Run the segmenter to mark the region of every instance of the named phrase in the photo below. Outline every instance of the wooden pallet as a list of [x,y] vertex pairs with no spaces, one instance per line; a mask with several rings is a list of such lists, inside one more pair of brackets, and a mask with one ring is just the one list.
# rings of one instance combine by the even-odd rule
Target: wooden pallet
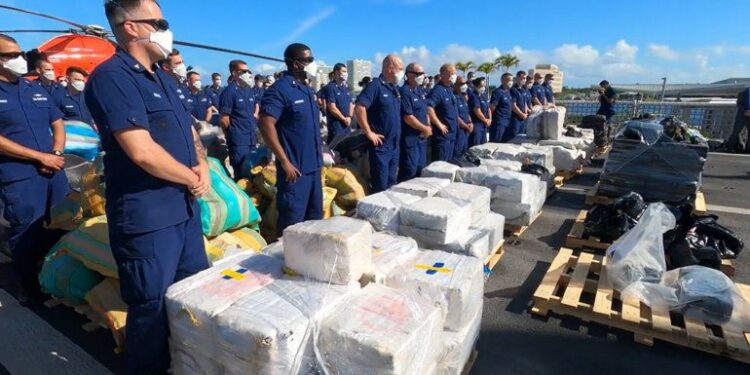
[[568,171],[565,170],[556,172],[556,177],[562,177],[564,181],[568,181],[573,178],[583,173],[583,165],[580,165],[576,170]]
[[611,151],[612,146],[611,144],[607,144],[607,145],[597,148],[593,153],[591,157],[592,160],[597,159],[604,159],[608,155],[609,151]]
[[[588,190],[586,194],[585,203],[588,205],[605,204],[609,204],[613,202],[616,198],[607,197],[599,194],[599,188],[600,184],[598,181],[594,186],[594,187]],[[703,215],[707,213],[707,205],[706,200],[705,193],[701,191],[696,193],[695,199],[693,202],[694,209],[694,213],[698,215]]]
[[587,216],[587,210],[581,210],[575,220],[570,232],[566,237],[565,246],[572,249],[583,249],[604,250],[608,249],[611,243],[603,241],[597,237],[586,234],[584,230],[584,223]]
[[[707,325],[705,323],[665,309],[652,309],[635,299],[629,298],[622,299],[618,292],[613,289],[606,273],[606,258],[585,252],[575,255],[571,249],[563,248],[553,261],[533,297],[533,313],[545,316],[550,312],[572,316],[587,322],[593,322],[634,333],[635,342],[651,346],[656,339],[718,355],[725,356],[741,362],[750,363],[750,332],[738,332],[729,327]],[[746,299],[750,299],[750,285],[736,284]]]
[[504,247],[505,242],[504,240],[489,254],[484,263],[485,264],[485,268],[492,271],[499,262],[503,256],[505,252]]
[[[519,237],[528,229],[530,225],[528,226],[521,226],[506,224],[505,227],[506,237]],[[532,225],[541,215],[543,211],[540,211],[534,218],[531,222]]]

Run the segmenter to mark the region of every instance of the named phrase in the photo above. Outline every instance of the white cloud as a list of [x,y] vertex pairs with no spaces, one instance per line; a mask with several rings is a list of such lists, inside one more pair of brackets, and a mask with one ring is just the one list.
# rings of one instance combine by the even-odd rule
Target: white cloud
[[580,46],[576,44],[563,44],[563,45],[554,50],[554,56],[556,61],[563,65],[575,66],[576,65],[594,65],[598,61],[599,55],[599,51],[595,49],[590,45]]
[[[457,44],[450,44],[443,49],[440,53],[434,54],[425,46],[405,46],[399,51],[395,52],[403,59],[406,64],[413,62],[418,63],[423,66],[425,70],[431,74],[436,74],[442,64],[447,63],[451,63],[472,61],[477,65],[486,62],[494,61],[501,53],[498,48],[474,49],[470,47]],[[384,52],[377,52],[374,58],[374,71],[379,71],[379,64],[388,53]]]
[[624,40],[619,40],[612,49],[605,53],[605,56],[610,60],[618,62],[634,62],[636,59],[636,55],[639,49],[639,47],[635,45],[630,45]]
[[667,45],[655,44],[650,44],[648,47],[651,54],[659,58],[666,60],[674,61],[679,59],[679,53]]
[[299,37],[303,35],[308,31],[332,15],[336,11],[336,7],[330,6],[323,9],[312,15],[300,22],[296,28],[289,34],[284,38],[283,43],[285,44],[296,41]]
[[709,60],[708,56],[707,56],[703,54],[698,54],[694,57],[700,69],[706,69],[708,66]]

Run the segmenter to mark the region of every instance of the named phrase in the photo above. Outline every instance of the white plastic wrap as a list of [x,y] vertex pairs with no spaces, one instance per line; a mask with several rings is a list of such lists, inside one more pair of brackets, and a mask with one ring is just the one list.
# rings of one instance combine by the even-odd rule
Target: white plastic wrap
[[196,374],[209,375],[222,375],[225,373],[223,367],[211,357],[206,356],[194,350],[183,346],[170,339],[170,359],[171,373],[175,375],[192,375]]
[[518,145],[524,146],[524,147],[528,146],[532,146],[537,144],[539,140],[539,138],[531,137],[525,134],[520,134],[515,136],[515,137],[508,141],[508,143]]
[[325,373],[331,375],[361,375],[366,374],[389,375],[419,375],[433,373],[443,341],[443,312],[433,301],[410,290],[399,290],[376,284],[371,284],[358,292],[351,295],[335,307],[321,322],[317,346],[324,363]]
[[542,132],[542,138],[557,140],[561,138],[565,129],[564,125],[566,113],[566,108],[564,107],[559,106],[552,108],[544,109]]
[[518,161],[508,160],[481,159],[480,165],[488,168],[488,170],[505,170],[509,171],[520,172],[522,168],[522,163]]
[[573,171],[581,167],[585,158],[585,152],[577,149],[572,150],[561,146],[542,146],[552,150],[554,157],[554,166],[556,170],[563,171]]
[[489,240],[489,234],[485,231],[474,229],[470,229],[465,232],[454,242],[447,244],[432,244],[428,242],[424,242],[420,244],[424,248],[429,248],[469,256],[475,257],[483,261],[486,259],[489,254],[490,249]]
[[461,375],[467,362],[471,356],[480,333],[482,317],[482,308],[483,304],[480,304],[472,319],[463,327],[458,332],[444,331],[444,342],[443,349],[440,356],[439,363],[436,375]]
[[283,231],[285,265],[300,275],[324,282],[343,285],[358,282],[365,271],[371,269],[372,227],[369,222],[341,216],[337,216],[329,219],[308,221],[292,225]]
[[315,325],[321,317],[349,294],[355,293],[356,287],[332,285],[287,276],[240,300],[216,317],[218,354],[216,358],[225,368],[228,374],[312,374],[317,367],[314,347],[315,335]]
[[495,147],[492,153],[492,159],[501,160],[508,160],[523,161],[522,155],[526,150],[526,148],[520,145],[503,143],[495,144]]
[[583,138],[563,136],[558,140],[540,140],[537,145],[544,146],[560,146],[572,150],[586,150],[587,145]]
[[165,301],[172,340],[179,345],[206,357],[213,358],[215,349],[213,341],[215,326],[213,317],[222,312],[238,300],[263,288],[281,277],[283,263],[277,259],[262,255],[239,255],[225,260],[210,268],[170,286],[166,294]]
[[399,232],[403,235],[414,238],[418,241],[429,241],[433,243],[447,244],[457,240],[469,228],[471,217],[471,209],[469,205],[458,205],[448,199],[436,197],[431,197],[403,206],[401,210]]
[[399,213],[402,205],[416,202],[422,198],[420,196],[392,191],[385,191],[365,197],[357,202],[357,217],[369,221],[376,230],[381,231],[386,231],[397,232],[399,223]]
[[491,204],[491,210],[496,213],[503,215],[507,224],[518,226],[527,226],[531,224],[536,217],[541,211],[546,200],[547,192],[547,182],[540,181],[535,187],[534,191],[528,203],[520,203],[512,202],[497,198],[493,198]]
[[389,190],[402,193],[415,195],[423,198],[432,197],[439,191],[451,183],[451,180],[443,178],[424,177],[416,178],[395,185]]
[[491,169],[484,166],[474,167],[461,168],[457,173],[457,179],[465,183],[488,187],[492,192],[492,199],[501,199],[505,201],[519,203],[529,203],[540,181],[539,177],[530,174],[508,171]]
[[481,223],[471,228],[472,229],[476,229],[482,231],[488,235],[489,245],[489,252],[493,251],[504,241],[504,235],[505,217],[502,215],[494,212],[490,212]]
[[450,200],[458,205],[469,205],[471,208],[471,225],[475,225],[481,222],[486,216],[490,212],[491,190],[486,187],[458,182],[460,183],[452,183],[437,193],[436,196]]
[[267,246],[260,251],[261,254],[264,254],[282,261],[284,260],[284,254],[283,239],[279,238],[277,241]]
[[637,225],[627,232],[611,245],[606,253],[608,260],[607,271],[609,279],[617,291],[624,291],[635,283],[643,282],[658,283],[666,269],[666,262],[664,253],[663,234],[676,226],[676,218],[663,203],[654,203],[649,205],[647,209],[642,215]]
[[456,165],[447,162],[441,161],[437,161],[432,163],[426,167],[422,170],[421,177],[431,177],[436,178],[447,179],[454,182],[456,171],[460,168]]
[[377,232],[373,234],[373,248],[372,252],[373,264],[373,269],[367,275],[371,281],[379,283],[383,282],[386,276],[396,268],[413,261],[417,254],[418,248],[418,244],[414,239],[385,232]]
[[474,146],[470,148],[470,152],[474,155],[480,158],[485,159],[491,159],[494,152],[500,144],[498,143],[485,143],[485,144]]
[[[551,171],[554,169],[554,156],[553,151],[549,149],[544,147],[540,147],[536,145],[525,145],[526,151],[520,154],[520,161],[528,160],[532,163],[541,165]],[[550,172],[553,174],[555,172]]]
[[544,113],[540,107],[534,107],[531,114],[529,116],[526,121],[526,133],[529,137],[534,138],[543,138],[543,132],[542,130]]
[[483,300],[484,283],[483,260],[473,257],[466,256],[435,250],[427,250],[419,253],[414,263],[397,269],[386,278],[386,285],[402,290],[407,290],[431,299],[433,305],[439,305],[444,309],[445,315],[444,329],[452,331],[458,331],[472,318]]

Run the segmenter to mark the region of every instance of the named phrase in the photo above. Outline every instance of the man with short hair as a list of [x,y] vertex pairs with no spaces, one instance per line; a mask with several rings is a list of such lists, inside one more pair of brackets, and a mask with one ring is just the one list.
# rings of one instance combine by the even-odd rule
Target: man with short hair
[[200,207],[195,199],[210,191],[209,167],[199,136],[192,126],[193,120],[179,96],[177,82],[164,71],[153,66],[156,62],[167,57],[172,50],[172,34],[157,2],[153,0],[119,0],[105,2],[105,14],[119,47],[115,55],[98,66],[89,78],[86,101],[100,130],[105,157],[106,206],[109,234],[109,244],[118,267],[121,295],[128,308],[125,348],[127,374],[164,374],[170,369],[168,337],[169,333],[164,296],[169,286],[208,267],[202,231]]
[[616,101],[616,93],[607,80],[602,80],[599,85],[599,100],[600,106],[596,114],[605,116],[608,124],[610,124],[612,119],[616,113],[614,109],[614,105]]
[[180,51],[174,48],[170,53],[167,58],[163,59],[159,64],[163,71],[171,76],[179,83],[184,82],[187,76],[187,66],[185,65],[183,57],[181,55]]
[[358,123],[362,129],[364,134],[370,142],[369,153],[369,158],[371,181],[371,192],[376,193],[386,190],[396,183],[399,160],[399,144],[401,136],[401,102],[399,90],[397,84],[404,76],[402,60],[396,54],[390,54],[383,59],[381,74],[378,78],[372,80],[358,96],[356,102],[355,111]]
[[211,77],[212,81],[211,85],[206,88],[207,93],[209,94],[212,100],[212,104],[216,107],[218,107],[219,98],[223,90],[222,82],[222,78],[221,74],[217,73],[212,73]]
[[42,55],[41,58],[37,59],[35,63],[35,69],[39,77],[37,84],[43,88],[53,100],[64,92],[64,87],[56,81],[56,76],[53,64],[46,59],[46,56]]
[[513,81],[513,76],[509,73],[504,73],[501,77],[501,86],[494,91],[490,102],[490,108],[492,119],[491,125],[489,129],[489,138],[490,142],[497,143],[505,142],[505,134],[510,127],[511,118],[513,114],[513,98],[511,92]]
[[401,103],[401,121],[400,160],[399,164],[398,181],[405,181],[420,176],[422,170],[427,164],[427,146],[428,140],[432,135],[432,128],[429,122],[427,111],[426,93],[422,85],[426,79],[426,73],[421,65],[411,62],[406,68],[405,83],[400,87]]
[[542,85],[543,81],[541,73],[535,73],[533,78],[534,80],[533,84],[530,90],[532,97],[532,105],[537,106],[546,106],[547,102],[546,93],[546,88]]
[[519,134],[523,133],[525,126],[525,121],[528,117],[527,100],[524,90],[526,75],[525,71],[517,71],[515,82],[511,90],[513,113],[511,119],[509,128],[507,129],[503,138],[503,142],[507,142],[514,138]]
[[433,161],[449,161],[453,156],[454,144],[459,125],[458,122],[458,106],[456,98],[453,92],[453,86],[457,80],[456,67],[452,64],[444,64],[440,69],[440,74],[436,76],[435,80],[437,83],[428,96],[428,113],[431,125],[433,126],[432,147],[432,157]]
[[489,99],[486,92],[487,90],[484,76],[473,80],[471,85],[475,88],[469,94],[468,103],[473,129],[469,138],[469,147],[483,144],[487,142],[487,132],[488,128],[491,124],[492,119],[489,104]]
[[244,160],[249,153],[257,146],[256,132],[257,122],[255,114],[258,110],[257,98],[253,90],[255,82],[252,73],[248,68],[247,63],[241,60],[232,60],[229,65],[231,80],[222,93],[219,101],[220,125],[226,132],[230,163],[234,171],[234,179],[240,179]]
[[4,204],[4,217],[10,225],[5,234],[13,260],[10,266],[12,277],[10,288],[14,291],[19,302],[25,306],[40,302],[42,297],[37,278],[39,265],[55,240],[44,230],[43,222],[49,219],[50,208],[63,200],[69,191],[68,181],[63,170],[64,162],[62,155],[65,142],[65,132],[61,113],[47,92],[40,86],[21,77],[28,72],[25,56],[16,40],[0,33],[0,198]]
[[276,79],[275,78],[273,74],[270,74],[265,77],[264,83],[264,87],[266,90],[272,86],[275,82]]
[[454,96],[455,94],[458,110],[458,127],[454,143],[453,160],[458,160],[468,148],[468,143],[469,135],[473,132],[474,128],[469,112],[468,101],[468,84],[465,82],[463,77],[459,76],[454,86]]
[[554,107],[555,105],[555,101],[554,94],[552,86],[552,81],[554,81],[554,75],[552,74],[546,74],[544,80],[543,86],[545,90],[546,104]]
[[263,97],[260,127],[264,140],[276,157],[277,181],[276,207],[278,213],[277,234],[280,238],[285,228],[291,225],[308,220],[322,219],[323,211],[322,205],[323,201],[321,176],[322,160],[322,140],[320,134],[320,114],[315,97],[315,91],[310,86],[312,77],[316,73],[317,65],[309,47],[300,43],[294,43],[285,48],[284,57],[287,69]]
[[86,71],[81,68],[75,67],[69,67],[66,71],[66,75],[69,83],[64,91],[57,91],[57,97],[54,99],[63,114],[64,120],[69,120],[80,121],[88,124],[95,128],[93,119],[87,105],[83,94],[85,87],[85,80],[88,75]]
[[354,105],[351,99],[351,95],[347,86],[348,72],[345,64],[338,63],[334,66],[333,73],[333,79],[322,89],[322,97],[325,101],[327,109],[327,126],[328,132],[327,143],[330,144],[336,138],[344,135],[350,132],[350,126],[352,122],[352,114],[354,110]]
[[203,89],[199,73],[192,71],[187,73],[188,96],[187,100],[190,106],[191,114],[196,120],[209,122],[216,111],[215,107],[213,106],[210,94]]
[[261,100],[263,95],[265,91],[264,84],[264,80],[265,80],[264,76],[260,74],[256,74],[254,78],[255,82],[255,86],[253,90],[254,90],[256,97],[256,102],[261,104]]

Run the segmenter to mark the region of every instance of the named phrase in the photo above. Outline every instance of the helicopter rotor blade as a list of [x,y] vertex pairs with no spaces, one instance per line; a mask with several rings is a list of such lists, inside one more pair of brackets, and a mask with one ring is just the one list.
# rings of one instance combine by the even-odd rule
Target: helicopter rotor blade
[[10,34],[15,33],[73,33],[74,30],[0,30],[0,33]]
[[200,44],[190,42],[178,41],[174,41],[173,44],[177,45],[208,50],[246,56],[261,59],[277,62],[283,62],[285,60],[252,53],[229,49],[223,48]]
[[27,10],[15,7],[4,5],[0,5],[0,9],[5,9],[19,12],[37,16],[64,23],[84,30],[87,26],[80,24],[64,19],[58,17],[52,16],[45,14]]

